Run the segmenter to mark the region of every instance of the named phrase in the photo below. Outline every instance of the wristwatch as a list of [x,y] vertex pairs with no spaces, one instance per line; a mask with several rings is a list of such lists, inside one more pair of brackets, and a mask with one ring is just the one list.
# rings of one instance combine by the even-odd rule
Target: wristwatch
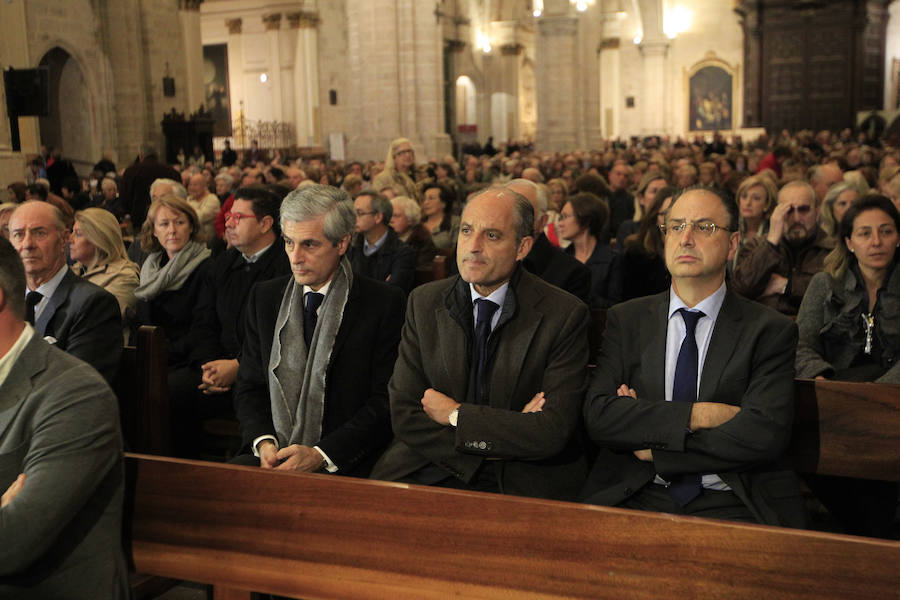
[[451,426],[456,427],[457,426],[459,410],[460,409],[456,408],[450,413],[448,417],[449,423]]

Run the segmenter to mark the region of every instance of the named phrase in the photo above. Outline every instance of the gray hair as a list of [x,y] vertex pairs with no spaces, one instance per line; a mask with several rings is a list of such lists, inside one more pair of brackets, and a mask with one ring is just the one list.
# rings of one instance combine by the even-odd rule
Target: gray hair
[[171,179],[163,178],[155,179],[150,187],[150,193],[151,199],[154,195],[154,190],[160,185],[168,184],[172,186],[172,194],[183,200],[187,200],[187,191],[181,183]]
[[324,215],[324,236],[335,245],[355,231],[356,217],[355,211],[348,194],[344,191],[334,187],[317,184],[313,184],[293,191],[286,196],[281,205],[280,214],[280,223],[283,231],[286,222],[301,222],[314,220]]
[[2,290],[6,305],[14,316],[24,320],[25,314],[25,298],[26,280],[24,268],[22,261],[12,244],[0,235],[0,290]]
[[229,187],[229,188],[233,187],[234,181],[233,177],[227,173],[221,173],[216,175],[214,179],[216,181],[224,181]]
[[386,226],[393,216],[393,207],[390,200],[385,196],[373,190],[365,190],[356,194],[354,198],[367,196],[370,198],[372,211],[382,215],[382,221]]
[[516,178],[508,182],[504,187],[508,188],[514,184],[518,184],[530,187],[535,191],[538,211],[538,219],[547,213],[549,201],[548,194],[546,186],[538,184],[528,179],[520,178]]
[[390,200],[396,214],[397,210],[405,215],[410,225],[414,227],[421,222],[421,209],[418,203],[413,199],[407,196],[398,196]]

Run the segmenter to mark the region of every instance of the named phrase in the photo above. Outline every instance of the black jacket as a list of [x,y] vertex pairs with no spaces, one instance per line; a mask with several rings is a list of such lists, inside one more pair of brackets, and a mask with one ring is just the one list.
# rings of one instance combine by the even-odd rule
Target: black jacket
[[358,274],[399,287],[408,294],[412,290],[414,283],[417,258],[415,251],[410,247],[403,243],[392,229],[388,228],[387,238],[382,246],[373,254],[365,257],[364,250],[364,235],[358,233],[348,254],[354,273]]
[[590,304],[591,275],[590,270],[571,255],[554,247],[542,232],[535,240],[531,250],[522,262],[525,269],[551,284],[570,293],[579,298],[586,304]]

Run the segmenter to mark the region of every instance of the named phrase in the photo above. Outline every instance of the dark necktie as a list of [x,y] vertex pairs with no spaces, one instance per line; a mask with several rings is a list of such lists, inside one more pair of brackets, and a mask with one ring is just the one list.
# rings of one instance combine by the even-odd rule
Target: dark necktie
[[29,291],[26,295],[26,313],[25,317],[27,322],[32,325],[34,325],[35,319],[35,306],[40,302],[44,295],[36,291]]
[[[700,318],[705,316],[703,312],[679,309],[685,325],[686,333],[678,355],[675,372],[672,397],[672,402],[697,402],[697,386],[699,354],[695,334],[696,325]],[[699,474],[687,474],[673,478],[668,489],[671,497],[682,507],[698,496],[701,490],[701,479]]]
[[308,350],[313,336],[317,322],[317,310],[323,301],[324,295],[316,292],[308,292],[305,297],[306,301],[304,311],[304,337],[306,344]]
[[487,358],[487,345],[489,336],[491,332],[491,323],[493,315],[500,306],[490,300],[478,299],[475,302],[477,309],[477,316],[475,330],[475,403],[480,404],[481,402],[483,383],[482,379]]

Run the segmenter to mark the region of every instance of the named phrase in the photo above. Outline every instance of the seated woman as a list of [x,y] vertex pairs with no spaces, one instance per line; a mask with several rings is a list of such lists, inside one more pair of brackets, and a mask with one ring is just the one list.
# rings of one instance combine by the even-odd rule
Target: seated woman
[[[824,271],[812,278],[799,310],[797,321],[799,336],[796,364],[797,377],[900,384],[900,269],[896,269],[900,240],[900,214],[888,198],[874,195],[865,197],[847,209],[840,223],[840,242],[826,259]],[[883,481],[817,476],[808,482],[812,490],[849,533],[890,538],[890,529],[897,505],[897,484]]]
[[548,219],[545,227],[544,232],[551,244],[557,247],[564,248],[568,246],[569,242],[561,238],[558,233],[558,228],[559,212],[566,202],[568,191],[566,182],[559,178],[549,180],[547,186],[550,191],[550,200],[547,213]]
[[621,258],[602,237],[609,218],[609,209],[606,202],[593,194],[583,192],[576,194],[568,199],[561,212],[558,224],[560,236],[572,242],[565,250],[587,266],[591,273],[590,308],[606,308],[622,301],[622,275]]
[[71,267],[80,276],[112,293],[119,303],[122,318],[124,335],[126,342],[137,301],[134,292],[139,283],[139,266],[127,258],[120,226],[115,216],[104,208],[88,208],[75,213],[75,220],[69,244],[70,257],[77,262]]
[[187,361],[191,343],[188,334],[196,310],[212,310],[198,305],[198,299],[210,266],[210,251],[203,242],[200,223],[196,213],[187,202],[173,195],[166,195],[152,202],[141,232],[141,248],[149,254],[141,269],[139,287],[134,291],[138,301],[135,325],[154,325],[163,327],[168,343],[169,365],[183,364]]
[[765,236],[768,232],[770,216],[776,204],[777,190],[773,182],[767,177],[756,175],[747,178],[742,181],[735,196],[739,210],[739,225],[740,241],[731,265],[736,265],[745,242],[758,236]]
[[821,226],[831,239],[837,239],[839,234],[841,220],[848,209],[854,203],[863,195],[856,185],[845,181],[832,185],[828,190],[822,202],[821,219]]
[[658,190],[641,222],[638,232],[624,239],[624,251],[622,259],[623,283],[623,300],[647,296],[669,290],[671,280],[665,264],[664,251],[664,240],[660,228],[664,223],[665,213],[671,203],[673,195],[678,191],[674,187],[666,186]]
[[413,248],[417,254],[417,268],[427,268],[432,262],[437,251],[429,231],[420,223],[421,217],[421,209],[416,201],[406,196],[399,196],[391,200],[393,214],[389,225],[397,234],[401,241]]
[[667,181],[661,173],[656,171],[644,174],[639,183],[634,199],[634,214],[633,219],[623,221],[620,225],[615,237],[618,249],[624,248],[626,238],[639,230],[643,218],[648,212],[655,199],[657,191],[667,186]]
[[427,182],[422,189],[422,212],[425,217],[423,223],[432,236],[432,241],[439,250],[451,250],[455,248],[459,230],[459,217],[453,214],[455,194],[449,187],[437,182]]

